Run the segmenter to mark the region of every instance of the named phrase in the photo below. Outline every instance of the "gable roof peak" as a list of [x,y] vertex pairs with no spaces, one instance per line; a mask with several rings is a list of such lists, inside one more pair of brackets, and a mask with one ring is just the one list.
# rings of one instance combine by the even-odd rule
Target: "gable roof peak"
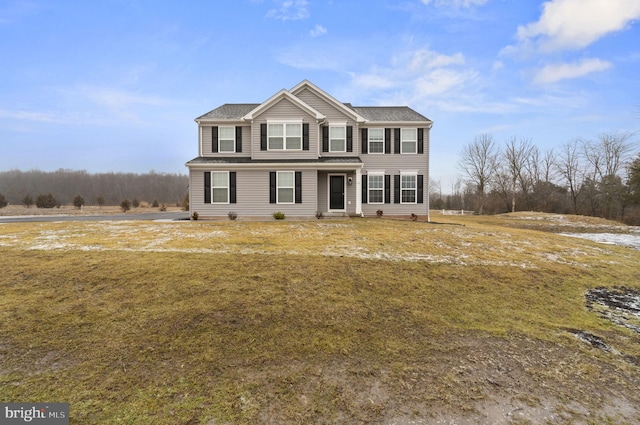
[[291,89],[290,91],[293,95],[297,95],[306,88],[310,90],[323,99],[329,103],[334,105],[337,109],[341,110],[348,115],[352,116],[355,121],[359,122],[366,122],[367,120],[365,117],[361,116],[358,112],[353,109],[348,107],[344,103],[339,101],[332,96],[328,93],[317,86],[311,82],[309,80],[305,79]]
[[285,89],[281,89],[281,90],[249,112],[242,118],[246,120],[251,120],[274,104],[283,99],[287,99],[302,109],[306,110],[311,115],[315,117],[316,119],[321,120],[325,119],[325,116],[309,105],[304,102],[289,91]]

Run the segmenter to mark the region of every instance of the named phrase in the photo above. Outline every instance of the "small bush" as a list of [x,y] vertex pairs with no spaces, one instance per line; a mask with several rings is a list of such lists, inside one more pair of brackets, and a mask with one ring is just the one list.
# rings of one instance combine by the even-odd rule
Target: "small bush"
[[125,213],[131,209],[131,201],[127,199],[126,199],[122,201],[120,206],[123,212],[125,212]]
[[154,208],[158,208],[159,206],[159,204],[156,198],[152,203],[152,207]]
[[235,221],[237,218],[238,214],[235,212],[232,211],[228,213],[228,218],[231,220]]
[[324,216],[323,212],[319,211],[317,211],[315,215],[317,219],[322,219]]
[[140,205],[140,201],[136,198],[134,198],[132,202],[132,206],[135,208],[138,208]]
[[36,206],[39,208],[53,208],[57,206],[59,207],[59,205],[57,201],[50,192],[49,194],[40,194],[36,199]]
[[380,209],[376,211],[376,214],[378,218],[381,218],[383,215],[383,210]]
[[412,213],[410,217],[412,221],[417,221],[418,216],[416,214]]
[[167,211],[167,208],[165,204],[163,203],[160,207],[160,211],[163,212]]
[[30,208],[33,204],[34,206],[34,202],[30,194],[27,194],[21,201],[24,206],[28,208]]
[[7,203],[6,199],[3,194],[0,194],[0,208],[3,208],[7,206],[8,205],[8,201]]
[[76,195],[73,200],[73,205],[74,205],[76,209],[81,209],[85,202],[84,198],[80,195]]
[[273,213],[273,218],[277,220],[281,220],[285,219],[285,214],[282,212],[278,211]]
[[198,212],[196,211],[194,211],[191,216],[191,219],[195,221],[198,220],[199,216]]

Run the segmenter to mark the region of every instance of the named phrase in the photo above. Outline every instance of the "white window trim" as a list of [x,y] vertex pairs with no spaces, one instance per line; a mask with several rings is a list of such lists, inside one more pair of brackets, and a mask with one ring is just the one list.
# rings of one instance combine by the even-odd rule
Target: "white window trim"
[[[370,128],[367,135],[368,139],[368,143],[367,148],[368,146],[368,154],[374,154],[372,155],[381,154],[381,155],[385,154],[385,148],[384,144],[385,144],[384,136],[384,132],[385,132],[384,128]],[[371,130],[380,130],[382,133],[382,138],[381,143],[382,141],[382,148],[381,152],[372,152],[371,149],[371,142],[372,144],[371,137]]]
[[[370,172],[369,171],[368,176],[381,176],[382,178],[382,188],[381,186],[382,193],[381,202],[372,202],[370,201],[371,197],[371,193],[372,189],[371,189],[369,177],[367,177],[367,203],[370,204],[375,205],[384,204],[385,198],[385,176],[384,172]],[[372,190],[381,190],[376,188]]]
[[[346,131],[347,133],[346,127],[347,127],[346,123],[331,123],[328,128],[329,136],[328,134],[329,140],[329,152],[334,153],[343,153],[347,151],[347,136]],[[332,139],[331,136],[331,128],[343,128],[344,130],[344,138],[342,139]],[[344,145],[343,143],[344,149],[342,150],[336,150],[332,149],[332,145],[331,141],[333,140],[343,140]]]
[[[295,171],[276,171],[276,204],[283,204],[288,205],[295,204]],[[281,187],[283,189],[287,189],[292,188],[292,202],[281,202],[279,198],[280,198],[280,191]],[[292,174],[292,186],[280,186],[279,181],[280,174],[286,174]]]
[[[418,150],[418,133],[417,128],[401,128],[400,133],[401,134],[400,139],[400,146],[401,154],[417,154]],[[404,148],[403,150],[404,145],[403,143],[405,142],[403,138],[402,137],[404,130],[411,130],[415,131],[415,141],[411,141],[415,143],[415,150],[412,152],[404,152]]]
[[[230,175],[228,171],[211,171],[211,204],[215,204],[219,205],[230,204]],[[214,184],[214,174],[226,174],[227,178],[227,185],[225,186],[216,187]],[[226,202],[218,202],[214,201],[214,189],[221,189],[226,188]]]
[[[401,172],[400,175],[400,203],[403,204],[417,204],[418,190],[418,178],[417,180],[418,173],[416,172]],[[404,188],[402,178],[404,176],[411,176],[415,177],[415,188]],[[402,193],[403,195],[403,190],[412,190],[415,192],[414,201],[412,202],[404,202],[403,200]]]
[[[303,151],[304,135],[303,120],[267,120],[267,151],[274,151],[278,152],[287,151]],[[286,128],[287,124],[300,124],[300,148],[292,149],[294,148],[287,148],[287,140]],[[270,126],[275,124],[283,125],[283,149],[272,149],[270,143],[270,132],[269,130]]]
[[[234,126],[219,126],[218,133],[218,152],[221,153],[235,153],[236,151],[236,127]],[[222,128],[230,128],[234,130],[232,130],[233,138],[231,139],[223,139],[225,140],[232,140],[232,150],[222,150],[222,137],[221,139]]]

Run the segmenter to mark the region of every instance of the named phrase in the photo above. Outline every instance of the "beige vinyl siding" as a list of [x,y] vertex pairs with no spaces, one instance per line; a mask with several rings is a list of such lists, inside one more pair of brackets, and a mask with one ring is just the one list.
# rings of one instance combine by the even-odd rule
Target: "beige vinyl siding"
[[[383,210],[385,215],[408,215],[412,213],[420,215],[426,214],[428,207],[429,146],[429,129],[424,128],[424,154],[363,154],[360,157],[363,162],[363,179],[365,178],[369,170],[377,172],[383,171],[387,175],[391,175],[391,203],[387,204],[368,204],[363,201],[362,210],[365,216],[371,216],[375,215],[377,210]],[[423,189],[424,203],[408,204],[398,204],[394,203],[394,175],[398,175],[402,172],[417,172],[418,175],[424,175]],[[394,134],[392,129],[391,134],[392,151],[393,153]],[[386,128],[398,128],[398,126]],[[402,126],[406,129],[410,126]]]
[[[324,157],[354,156],[358,156],[360,149],[359,145],[360,139],[357,124],[352,118],[341,111],[334,106],[318,96],[310,90],[305,89],[296,95],[301,100],[326,116],[326,121],[325,125],[330,125],[333,123],[346,123],[347,126],[353,126],[353,152],[322,152],[321,145],[320,148],[320,155]],[[320,144],[322,143],[320,132]]]
[[[275,211],[281,211],[287,216],[296,217],[301,216],[314,217],[317,207],[317,172],[313,170],[298,170],[288,167],[273,169],[247,170],[235,170],[231,167],[224,171],[236,171],[236,194],[237,202],[233,204],[204,204],[204,170],[192,170],[190,174],[190,213],[197,211],[200,217],[204,219],[211,217],[226,217],[229,211],[237,212],[239,218],[246,217],[270,217]],[[270,204],[270,184],[269,175],[270,171],[302,171],[302,204]],[[222,171],[220,167],[214,171]]]
[[[251,154],[251,128],[249,125],[242,123],[222,123],[218,124],[210,124],[202,125],[201,129],[202,157],[215,157],[217,156],[232,157],[236,156],[241,157],[249,157]],[[231,153],[227,152],[215,153],[212,152],[212,126],[242,126],[242,153]]]
[[[347,214],[354,215],[356,210],[356,199],[357,193],[356,176],[356,172],[335,170],[337,171],[318,171],[318,207],[317,211],[327,213],[329,208],[329,175],[345,175],[346,183],[345,205]],[[348,178],[352,178],[352,185],[348,186]]]
[[[251,141],[253,148],[253,159],[314,159],[318,158],[318,142],[319,138],[317,120],[312,116],[287,99],[282,99],[255,118],[252,123],[252,128]],[[276,122],[280,120],[287,121],[298,120],[309,124],[309,150],[291,151],[284,150],[274,151],[261,151],[260,146],[260,135],[261,125],[270,121]]]

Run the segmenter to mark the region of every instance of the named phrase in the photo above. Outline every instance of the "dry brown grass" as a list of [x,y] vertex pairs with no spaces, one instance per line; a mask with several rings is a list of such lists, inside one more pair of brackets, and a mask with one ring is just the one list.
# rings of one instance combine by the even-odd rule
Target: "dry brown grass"
[[[525,229],[507,228],[482,218],[459,217],[448,221],[460,225],[381,220],[285,222],[192,222],[170,223],[128,222],[26,223],[0,225],[0,385],[1,401],[69,401],[72,423],[200,424],[273,423],[428,423],[454,419],[471,423],[561,423],[588,422],[633,423],[639,420],[640,338],[628,330],[614,326],[585,309],[584,291],[597,285],[640,287],[639,252]],[[603,337],[616,351],[601,352],[576,339],[566,329],[581,329]]]

